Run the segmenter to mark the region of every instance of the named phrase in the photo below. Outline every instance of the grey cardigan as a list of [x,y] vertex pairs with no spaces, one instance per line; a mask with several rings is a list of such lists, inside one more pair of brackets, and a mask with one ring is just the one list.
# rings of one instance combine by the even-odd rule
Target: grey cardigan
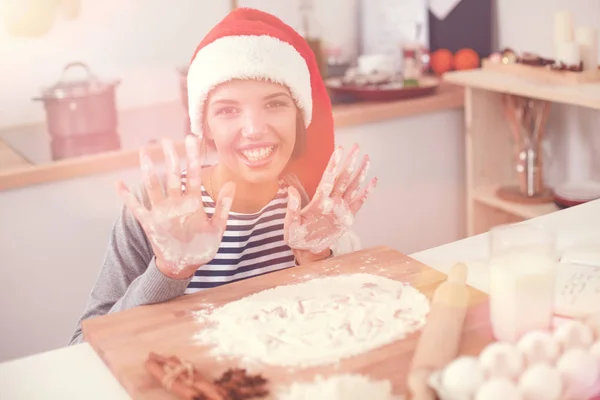
[[[167,277],[157,268],[153,251],[149,241],[141,226],[132,214],[123,207],[113,227],[104,261],[98,277],[90,295],[83,314],[77,324],[76,329],[69,343],[70,345],[79,343],[83,341],[81,326],[83,320],[144,305],[164,302],[183,295],[191,279],[178,280]],[[310,201],[307,194],[297,177],[287,174],[284,179],[288,184],[297,188],[302,198],[302,204],[305,205]],[[149,202],[144,190],[137,191],[144,204],[148,207]]]

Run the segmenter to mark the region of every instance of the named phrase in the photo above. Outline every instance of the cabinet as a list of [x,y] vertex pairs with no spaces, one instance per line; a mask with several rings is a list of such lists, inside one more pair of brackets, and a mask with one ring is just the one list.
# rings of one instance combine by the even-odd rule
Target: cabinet
[[548,84],[500,72],[480,69],[465,71],[453,71],[444,75],[444,80],[465,87],[465,118],[466,198],[467,232],[468,236],[485,232],[495,225],[504,223],[517,222],[550,213],[559,210],[553,203],[533,204],[521,204],[503,200],[496,195],[496,189],[502,185],[516,184],[517,179],[514,162],[512,135],[504,116],[502,105],[502,95],[506,93],[558,103],[568,104],[600,110],[600,83],[574,84]]

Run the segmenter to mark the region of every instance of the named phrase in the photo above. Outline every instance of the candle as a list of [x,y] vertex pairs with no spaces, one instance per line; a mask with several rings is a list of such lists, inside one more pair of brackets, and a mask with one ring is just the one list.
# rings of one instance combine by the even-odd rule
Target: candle
[[579,47],[580,58],[583,63],[583,69],[586,71],[592,71],[598,69],[598,32],[595,28],[589,27],[579,27],[575,34],[575,40]]
[[557,44],[557,52],[556,61],[560,62],[568,66],[579,65],[581,60],[580,56],[579,45],[575,42],[565,42]]
[[571,12],[567,11],[562,11],[555,14],[554,27],[554,41],[556,45],[563,42],[569,42],[573,41],[573,21]]

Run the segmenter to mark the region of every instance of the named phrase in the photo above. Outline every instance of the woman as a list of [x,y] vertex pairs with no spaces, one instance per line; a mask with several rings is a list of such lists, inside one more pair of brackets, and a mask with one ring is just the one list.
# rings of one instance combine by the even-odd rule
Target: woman
[[[274,16],[253,9],[237,9],[212,29],[199,45],[190,64],[188,75],[189,112],[192,132],[185,140],[187,167],[183,174],[173,142],[162,141],[167,170],[164,180],[159,177],[146,150],[139,152],[144,187],[139,199],[121,182],[116,186],[125,206],[113,229],[106,260],[81,320],[142,305],[166,301],[184,294],[330,257],[336,244],[352,224],[353,218],[376,183],[376,178],[362,186],[370,161],[366,155],[359,163],[359,148],[354,146],[344,159],[342,148],[333,151],[333,120],[331,106],[313,54],[301,36]],[[218,161],[214,166],[203,167],[203,151],[207,146],[217,152]],[[81,342],[80,323],[70,343]]]

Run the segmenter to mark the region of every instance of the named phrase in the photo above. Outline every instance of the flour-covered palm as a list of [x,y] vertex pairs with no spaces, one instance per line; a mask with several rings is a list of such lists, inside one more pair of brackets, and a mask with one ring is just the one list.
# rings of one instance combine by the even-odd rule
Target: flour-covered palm
[[133,195],[123,182],[118,182],[117,189],[127,208],[137,219],[146,233],[155,254],[157,267],[166,275],[176,279],[183,279],[192,276],[197,269],[214,258],[219,248],[226,225],[236,187],[232,182],[224,185],[218,196],[213,217],[208,219],[203,206],[201,186],[201,171],[200,140],[194,136],[188,135],[185,142],[187,157],[187,181],[185,193],[182,188],[180,162],[174,144],[171,140],[163,140],[162,145],[167,167],[165,191],[156,173],[155,168],[146,149],[140,150],[140,161],[144,185],[151,205],[149,210]]
[[370,163],[368,155],[364,156],[359,168],[357,168],[360,147],[355,144],[351,149],[345,161],[342,164],[343,150],[340,146],[334,151],[314,196],[311,202],[304,208],[300,210],[300,196],[296,188],[290,187],[288,191],[289,196],[288,207],[284,224],[284,240],[293,250],[305,250],[314,253],[319,253],[331,247],[353,224],[354,217],[366,200],[370,192],[377,185],[377,178],[373,178],[369,183],[362,188]]

